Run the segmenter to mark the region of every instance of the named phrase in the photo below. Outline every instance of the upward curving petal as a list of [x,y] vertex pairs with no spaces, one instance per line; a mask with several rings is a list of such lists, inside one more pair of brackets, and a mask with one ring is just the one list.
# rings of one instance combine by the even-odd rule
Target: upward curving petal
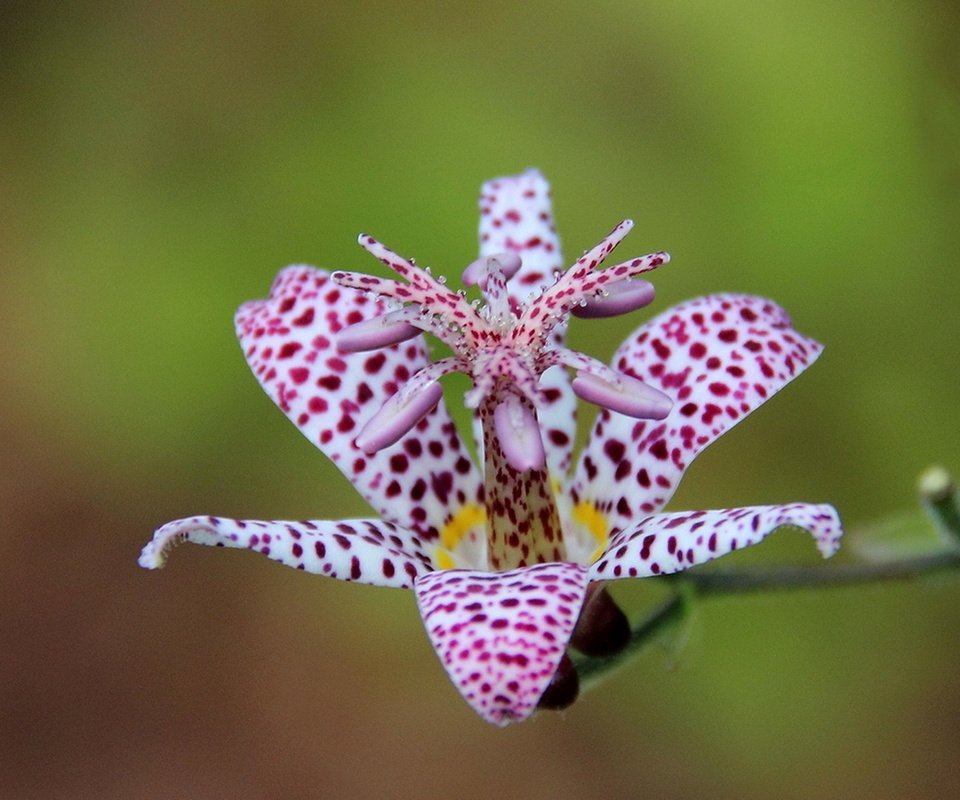
[[588,577],[585,568],[569,563],[548,563],[501,573],[452,570],[431,573],[418,579],[414,590],[429,638],[451,679],[468,703],[487,721],[500,726],[525,719],[534,710],[562,658],[584,600]]
[[612,366],[667,394],[675,403],[666,419],[645,422],[604,410],[600,415],[578,465],[573,486],[575,501],[604,516],[608,532],[618,531],[640,516],[660,510],[669,501],[689,463],[709,444],[791,381],[817,358],[823,347],[793,329],[787,312],[771,301],[757,297],[727,294],[695,299],[674,307],[639,328],[615,353]]
[[334,285],[326,271],[295,265],[279,272],[268,298],[243,304],[236,314],[236,328],[245,355],[257,379],[269,395],[302,432],[329,457],[384,519],[411,529],[426,540],[436,539],[441,528],[465,505],[474,504],[483,497],[480,476],[461,443],[455,427],[442,402],[398,442],[370,456],[357,447],[354,439],[373,414],[428,361],[422,337],[371,352],[342,352],[335,347],[334,336],[344,327],[375,317],[386,310],[383,304],[359,291]]
[[654,515],[641,519],[612,538],[604,553],[587,571],[591,580],[643,577],[673,573],[714,559],[732,551],[757,543],[779,527],[792,526],[808,530],[814,538],[818,548],[824,557],[832,556],[839,546],[842,529],[836,510],[830,505],[797,504],[752,507],[705,511],[681,512]]
[[512,302],[523,304],[529,295],[553,283],[555,273],[563,269],[563,265],[559,239],[554,225],[549,184],[538,170],[531,169],[521,174],[494,179],[483,184],[480,195],[480,256],[484,257],[506,252],[519,254],[522,264],[509,282]]
[[[549,184],[538,170],[531,169],[521,174],[494,179],[483,184],[479,198],[480,212],[479,236],[481,257],[507,252],[517,253],[523,262],[508,284],[511,305],[518,311],[529,298],[554,282],[556,274],[564,269],[560,243],[554,224]],[[566,370],[551,367],[543,375],[540,383],[545,391],[537,408],[550,472],[556,480],[563,481],[570,466],[576,426],[576,402]],[[565,325],[559,325],[551,333],[551,341],[561,346],[565,339]]]
[[210,516],[198,516],[170,522],[156,530],[152,539],[143,549],[139,560],[140,566],[150,569],[163,568],[171,548],[185,541],[203,545],[245,549],[262,554],[287,566],[340,580],[400,588],[411,588],[416,578],[430,571],[432,566],[423,544],[415,533],[380,520],[306,521],[262,521],[229,519]]

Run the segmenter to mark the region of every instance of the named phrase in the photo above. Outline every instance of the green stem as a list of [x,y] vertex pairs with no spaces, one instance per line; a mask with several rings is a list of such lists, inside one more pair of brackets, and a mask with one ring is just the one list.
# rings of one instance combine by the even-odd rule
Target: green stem
[[908,579],[949,570],[960,570],[960,496],[953,478],[942,467],[932,467],[923,474],[918,483],[922,502],[948,547],[935,553],[882,563],[851,564],[823,567],[782,567],[770,569],[690,571],[662,577],[662,581],[672,584],[676,591],[664,602],[632,627],[630,640],[624,649],[616,655],[604,658],[574,655],[572,659],[578,673],[582,690],[589,689],[627,661],[683,615],[696,595],[710,596],[768,590],[789,590],[846,586],[856,584]]
[[942,551],[934,554],[878,564],[848,564],[825,567],[783,567],[770,569],[691,572],[679,574],[668,579],[685,582],[693,586],[699,594],[716,594],[770,590],[798,589],[824,587],[836,587],[854,584],[908,579],[946,570],[960,568],[960,552]]
[[587,690],[597,684],[611,672],[629,661],[631,656],[644,647],[657,634],[665,630],[670,624],[681,617],[686,605],[686,598],[681,592],[673,595],[632,628],[632,635],[624,650],[614,656],[608,657],[592,657],[575,655],[572,659],[579,677],[581,691]]
[[689,602],[697,595],[721,595],[766,590],[789,590],[845,586],[855,584],[907,579],[953,569],[960,569],[960,551],[943,551],[930,555],[881,564],[853,564],[830,567],[786,567],[760,570],[694,571],[668,576],[663,579],[675,584],[678,590],[633,627],[630,640],[624,650],[614,656],[605,658],[574,656],[573,661],[579,675],[582,692],[590,689],[627,661],[682,616]]
[[918,479],[918,486],[924,508],[931,517],[944,540],[953,546],[960,546],[960,505],[956,485],[950,474],[943,467],[935,466],[926,470]]

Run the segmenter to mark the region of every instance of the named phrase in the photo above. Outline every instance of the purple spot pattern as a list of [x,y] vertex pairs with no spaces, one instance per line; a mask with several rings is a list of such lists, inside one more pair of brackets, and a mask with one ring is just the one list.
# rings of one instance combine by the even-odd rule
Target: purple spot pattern
[[824,557],[832,556],[839,546],[841,529],[837,512],[830,505],[797,504],[669,513],[645,517],[612,537],[605,552],[589,569],[590,580],[602,580],[644,577],[672,573],[707,562],[732,551],[755,544],[779,527],[794,526],[809,531]]
[[364,454],[353,442],[363,425],[415,371],[425,366],[428,360],[422,337],[370,353],[342,353],[333,342],[339,329],[384,313],[384,305],[359,291],[334,285],[326,271],[296,265],[283,270],[274,281],[269,298],[244,304],[236,314],[236,329],[248,363],[266,392],[307,438],[330,458],[385,521],[408,527],[427,540],[437,539],[438,530],[461,505],[482,499],[481,476],[467,457],[453,422],[442,403],[416,426],[412,436],[372,455]]
[[561,525],[546,469],[518,471],[511,466],[498,443],[492,440],[497,436],[493,422],[483,425],[486,479],[487,516],[489,529],[487,558],[491,569],[500,570],[515,566],[527,566],[537,563],[562,561],[565,557]]
[[501,573],[451,570],[427,574],[416,582],[417,601],[429,636],[445,668],[463,696],[485,720],[500,726],[526,718],[533,710],[562,658],[584,599],[587,583],[586,568],[571,563],[548,563]]
[[673,495],[686,468],[703,449],[787,384],[819,356],[822,346],[794,330],[785,311],[771,301],[758,297],[720,294],[695,299],[676,306],[637,329],[614,355],[612,366],[668,394],[675,403],[666,420],[639,421],[604,409],[598,416],[591,437],[580,458],[572,487],[573,501],[592,501],[600,511],[610,514],[613,532],[633,524],[637,519],[662,509]]
[[157,530],[152,540],[142,551],[140,565],[147,568],[161,568],[173,546],[185,541],[201,545],[245,549],[264,555],[287,566],[340,580],[409,589],[413,587],[415,579],[433,568],[420,538],[413,532],[381,520],[308,521],[248,521],[206,516],[197,516],[168,523]]

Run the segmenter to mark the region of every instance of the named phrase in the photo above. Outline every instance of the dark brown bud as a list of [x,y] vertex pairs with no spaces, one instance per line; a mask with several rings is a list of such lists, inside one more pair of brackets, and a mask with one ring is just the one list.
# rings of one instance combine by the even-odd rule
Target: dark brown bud
[[596,582],[589,586],[587,595],[570,642],[573,647],[586,655],[598,657],[612,656],[621,651],[629,641],[631,634],[629,622],[626,616],[609,594],[604,584]]
[[569,707],[577,698],[579,690],[579,678],[576,669],[568,655],[564,654],[552,679],[538,702],[538,709],[559,710]]

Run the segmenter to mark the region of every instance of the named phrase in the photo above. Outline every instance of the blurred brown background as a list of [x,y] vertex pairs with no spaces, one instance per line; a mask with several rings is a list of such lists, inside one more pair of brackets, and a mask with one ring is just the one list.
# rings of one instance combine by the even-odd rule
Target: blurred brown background
[[[369,269],[354,237],[362,230],[454,277],[476,252],[476,190],[484,179],[538,165],[554,184],[557,224],[571,260],[625,215],[638,220],[629,252],[668,249],[675,261],[657,275],[657,311],[692,295],[723,289],[769,295],[792,311],[799,329],[827,343],[826,354],[811,372],[709,451],[694,467],[672,507],[702,508],[795,500],[834,501],[851,529],[915,508],[913,478],[932,460],[960,470],[958,407],[960,144],[959,14],[944,2],[732,2],[488,3],[12,3],[0,14],[0,323],[3,331],[0,451],[0,798],[602,797],[713,798],[938,798],[954,796],[960,777],[960,591],[956,579],[709,601],[689,625],[566,711],[502,731],[486,726],[458,697],[427,643],[411,594],[323,581],[244,555],[184,547],[161,574],[138,570],[135,555],[156,524],[200,511],[252,518],[363,516],[364,504],[260,392],[233,339],[231,317],[239,302],[265,294],[276,271],[289,262]],[[814,549],[801,534],[783,534],[737,558],[739,564],[816,563]],[[606,358],[636,318],[573,331],[574,343]],[[650,582],[616,588],[634,615],[657,600],[662,588]]]

